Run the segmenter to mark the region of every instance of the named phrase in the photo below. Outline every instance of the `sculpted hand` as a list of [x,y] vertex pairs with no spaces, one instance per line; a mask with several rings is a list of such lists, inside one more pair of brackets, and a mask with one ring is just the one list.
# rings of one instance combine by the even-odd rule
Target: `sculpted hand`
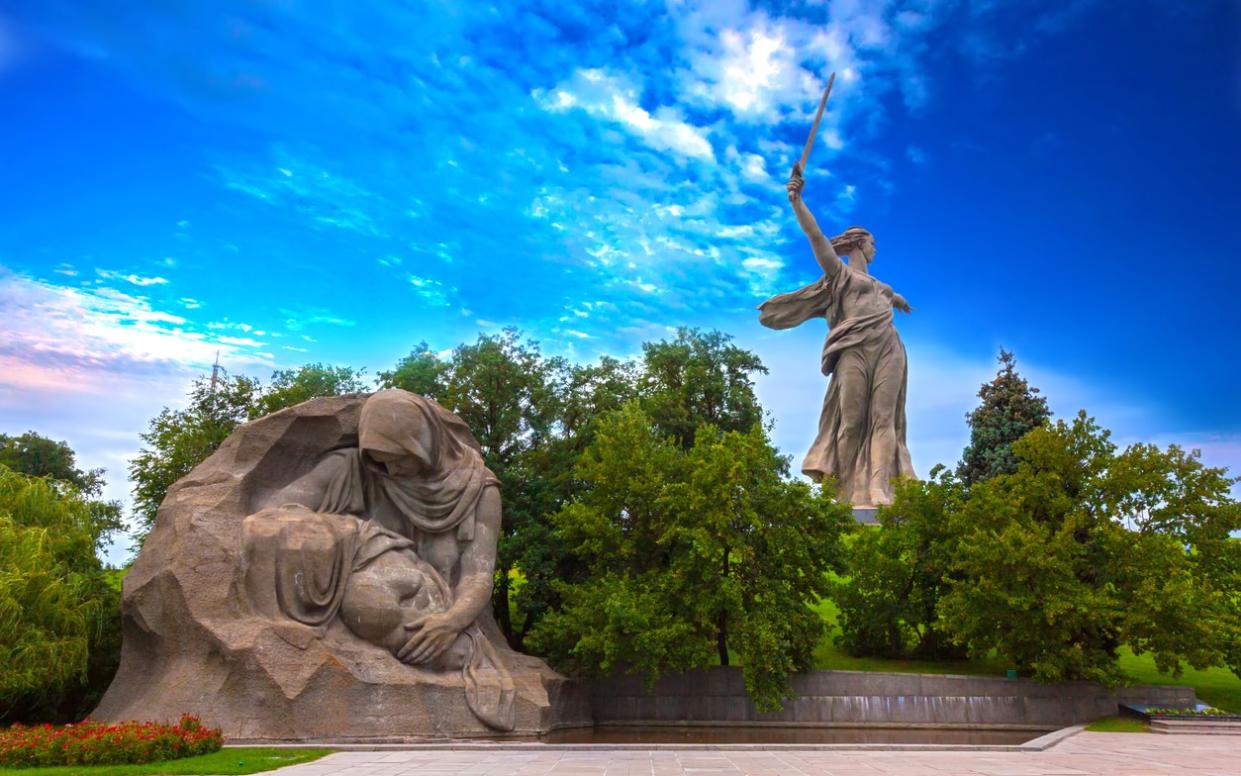
[[432,661],[452,645],[462,629],[450,614],[442,612],[436,612],[404,624],[406,631],[413,633],[396,655],[399,660],[410,665],[426,663]]
[[794,202],[799,198],[804,187],[804,179],[800,170],[795,167],[791,176],[786,186],[788,194],[788,198],[790,202]]
[[892,300],[891,299],[893,307],[906,313],[911,313],[912,309],[902,295],[893,293]]

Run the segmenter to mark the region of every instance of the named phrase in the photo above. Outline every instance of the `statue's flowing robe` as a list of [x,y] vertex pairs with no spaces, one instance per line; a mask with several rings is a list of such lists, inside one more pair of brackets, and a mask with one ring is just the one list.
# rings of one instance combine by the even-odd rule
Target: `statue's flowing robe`
[[[907,368],[905,349],[894,326],[892,307],[875,279],[844,266],[834,279],[823,278],[795,291],[772,297],[759,306],[761,323],[771,329],[789,329],[813,318],[825,318],[830,328],[821,356],[821,370],[830,380],[821,411],[818,432],[802,464],[802,471],[816,481],[834,478],[841,500],[861,507],[891,502],[891,479],[915,476],[906,442],[905,403]],[[853,370],[848,379],[864,381],[864,401],[845,407],[842,401],[840,370]],[[871,442],[887,423],[894,438],[891,455],[876,461]],[[849,423],[860,427],[860,433],[851,435],[843,432]]]
[[[484,466],[477,443],[465,423],[433,402],[404,391],[383,391],[372,396],[364,405],[359,425],[359,447],[334,451],[327,456],[332,475],[316,511],[297,505],[276,508],[278,519],[246,520],[247,579],[275,579],[276,603],[281,614],[308,626],[323,626],[338,614],[349,574],[360,569],[384,551],[399,550],[415,554],[417,532],[436,534],[454,531],[459,542],[474,540],[477,509],[485,488],[498,486],[498,479]],[[472,645],[462,671],[468,705],[480,720],[497,730],[513,729],[515,688],[500,652],[507,648],[497,630],[475,622],[462,631]],[[415,476],[391,476],[363,454],[364,449],[413,457],[421,468]],[[400,525],[382,525],[378,520],[345,518],[339,516],[370,517],[377,513],[399,516]],[[452,602],[452,587],[441,581],[447,608]],[[250,591],[251,600],[261,600],[265,592]],[[440,576],[426,563],[422,571]]]

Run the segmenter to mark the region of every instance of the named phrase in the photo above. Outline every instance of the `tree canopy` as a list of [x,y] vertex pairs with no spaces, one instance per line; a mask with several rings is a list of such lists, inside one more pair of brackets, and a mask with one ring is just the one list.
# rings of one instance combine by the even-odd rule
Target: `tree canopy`
[[1241,621],[1235,578],[1220,574],[1219,557],[1231,551],[1226,535],[1241,528],[1241,509],[1225,495],[1234,480],[1174,447],[1164,451],[1142,444],[1118,453],[1107,433],[1083,412],[1070,423],[1063,421],[1033,430],[1012,446],[1017,470],[976,484],[952,520],[959,539],[951,565],[952,587],[939,605],[945,627],[976,656],[995,650],[1040,680],[1091,679],[1112,683],[1119,681],[1118,649],[1125,644],[1137,654],[1151,653],[1159,670],[1179,674],[1183,662],[1197,668],[1229,664],[1234,658]]
[[939,602],[951,583],[949,573],[957,542],[950,519],[958,510],[965,494],[961,482],[941,467],[937,467],[926,482],[908,479],[896,483],[893,503],[880,510],[878,530],[864,530],[852,539],[848,554],[847,577],[834,587],[833,595],[840,614],[841,634],[837,639],[851,655],[895,658],[912,657],[929,660],[962,658],[965,652],[955,644],[939,619]]
[[18,473],[0,464],[0,582],[0,721],[59,721],[79,718],[95,703],[114,672],[119,651],[119,591],[111,585],[95,550],[115,528],[112,520],[95,509],[86,494],[75,487],[61,487],[62,481]]
[[70,484],[87,496],[98,496],[102,490],[104,470],[100,469],[84,471],[76,466],[76,454],[67,442],[50,439],[31,430],[18,436],[0,434],[0,464],[14,471],[38,477],[44,477]]
[[595,437],[577,464],[580,495],[551,518],[556,534],[585,572],[578,581],[557,583],[564,607],[548,613],[530,636],[535,645],[556,664],[580,673],[595,674],[630,666],[652,677],[667,671],[730,663],[732,653],[740,659],[748,691],[761,708],[774,709],[788,692],[788,674],[809,667],[812,650],[822,634],[823,622],[810,607],[828,593],[826,572],[840,566],[839,536],[852,525],[852,511],[815,486],[787,479],[788,462],[776,453],[759,424],[746,431],[721,431],[712,425],[699,425],[693,445],[684,451],[675,436],[665,436],[637,402],[630,402],[601,421]]

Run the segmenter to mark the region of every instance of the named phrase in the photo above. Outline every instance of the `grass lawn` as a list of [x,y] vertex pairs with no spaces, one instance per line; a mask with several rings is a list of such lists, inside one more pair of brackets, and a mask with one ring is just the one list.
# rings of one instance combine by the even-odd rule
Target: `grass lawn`
[[[816,609],[829,625],[827,633],[814,651],[814,667],[820,669],[905,672],[947,674],[1003,675],[1008,666],[998,659],[936,662],[853,657],[844,652],[835,642],[835,637],[841,632],[837,623],[837,609],[832,601],[824,599]],[[1150,655],[1135,656],[1126,648],[1121,648],[1120,667],[1136,684],[1179,684],[1193,687],[1200,700],[1218,708],[1241,714],[1241,679],[1225,668],[1214,668],[1202,671],[1187,668],[1179,678],[1158,672]]]
[[1241,679],[1225,668],[1213,668],[1201,671],[1187,668],[1178,679],[1158,672],[1150,655],[1135,656],[1126,648],[1122,648],[1120,660],[1121,669],[1137,683],[1154,684],[1177,684],[1192,686],[1202,702],[1230,712],[1241,713]]
[[162,762],[134,765],[68,766],[27,768],[0,768],[0,774],[18,776],[154,776],[160,775],[193,776],[247,774],[256,773],[315,760],[331,753],[330,749],[226,748],[211,754]]
[[1092,732],[1105,732],[1138,733],[1149,732],[1149,725],[1145,721],[1137,719],[1124,717],[1111,717],[1098,720],[1086,726],[1086,730]]

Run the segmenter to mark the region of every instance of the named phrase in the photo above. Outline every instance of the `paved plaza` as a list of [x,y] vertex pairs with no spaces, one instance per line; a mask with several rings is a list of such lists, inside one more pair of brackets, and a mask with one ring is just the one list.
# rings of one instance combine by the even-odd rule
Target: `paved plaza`
[[1080,733],[1043,752],[798,750],[622,750],[524,751],[502,750],[447,751],[356,751],[336,753],[313,763],[277,770],[281,776],[420,776],[432,774],[472,774],[481,776],[662,776],[729,774],[756,776],[804,775],[809,776],[951,776],[1135,776],[1178,774],[1200,776],[1241,775],[1241,739],[1235,736]]

